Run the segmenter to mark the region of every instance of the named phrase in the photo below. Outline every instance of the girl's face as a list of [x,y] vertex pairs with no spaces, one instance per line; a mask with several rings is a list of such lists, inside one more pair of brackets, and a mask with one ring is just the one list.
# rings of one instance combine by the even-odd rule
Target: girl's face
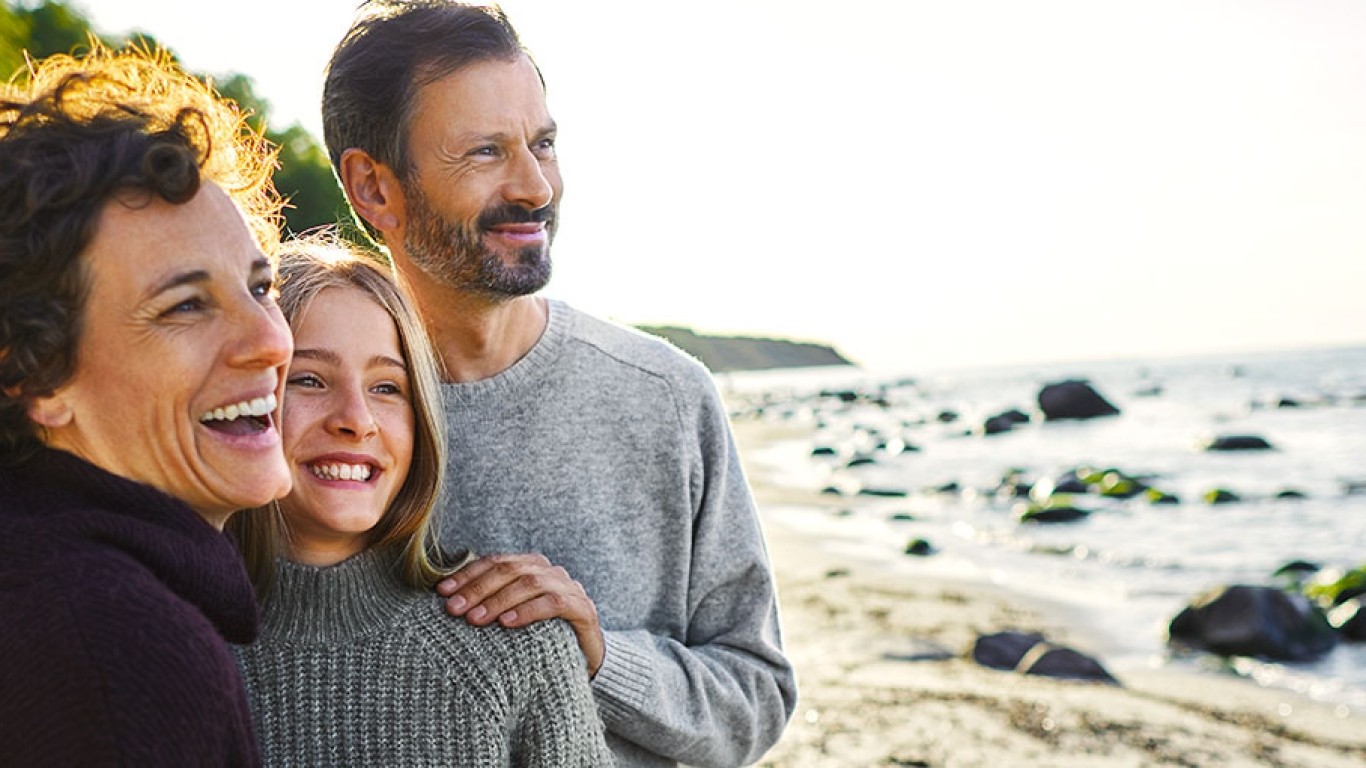
[[287,374],[282,423],[285,456],[293,473],[293,490],[280,503],[289,531],[289,558],[310,565],[333,565],[365,549],[371,532],[391,505],[407,477],[412,457],[415,422],[408,372],[395,323],[380,305],[360,290],[348,287],[324,289],[305,307],[295,325],[293,358]]

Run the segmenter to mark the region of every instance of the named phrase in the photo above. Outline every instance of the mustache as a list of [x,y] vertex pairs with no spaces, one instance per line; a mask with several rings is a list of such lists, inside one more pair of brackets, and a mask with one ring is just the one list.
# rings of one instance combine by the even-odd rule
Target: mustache
[[477,222],[478,227],[482,230],[505,224],[542,223],[549,225],[555,221],[555,206],[550,204],[534,210],[515,204],[501,204],[487,209],[481,214]]

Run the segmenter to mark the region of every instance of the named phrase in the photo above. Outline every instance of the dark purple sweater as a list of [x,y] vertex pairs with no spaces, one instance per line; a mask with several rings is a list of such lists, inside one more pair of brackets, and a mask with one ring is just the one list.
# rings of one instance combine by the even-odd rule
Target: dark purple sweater
[[245,691],[227,643],[250,643],[257,631],[256,600],[235,546],[183,503],[155,489],[109,474],[71,455],[49,449],[21,467],[0,467],[0,765],[253,766],[261,764]]

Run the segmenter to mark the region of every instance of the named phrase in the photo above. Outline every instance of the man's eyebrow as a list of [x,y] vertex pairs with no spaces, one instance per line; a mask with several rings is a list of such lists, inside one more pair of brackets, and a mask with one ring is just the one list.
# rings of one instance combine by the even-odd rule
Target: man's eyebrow
[[[518,139],[520,134],[511,134],[500,131],[489,133],[470,132],[463,137],[466,142],[476,144],[488,142],[501,143]],[[558,126],[553,120],[533,134],[534,139],[541,139],[558,133]]]

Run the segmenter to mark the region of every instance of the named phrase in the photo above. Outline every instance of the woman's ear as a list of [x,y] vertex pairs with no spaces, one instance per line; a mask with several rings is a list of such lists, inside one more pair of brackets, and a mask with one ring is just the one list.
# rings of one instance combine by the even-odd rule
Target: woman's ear
[[59,392],[48,396],[36,398],[28,405],[28,415],[31,420],[42,427],[49,430],[64,427],[72,421],[73,415],[72,409]]
[[404,200],[398,177],[388,166],[376,160],[365,151],[357,148],[351,148],[343,151],[339,167],[339,176],[346,196],[357,214],[373,227],[385,235],[385,240],[394,240],[390,233],[398,233],[405,219]]

